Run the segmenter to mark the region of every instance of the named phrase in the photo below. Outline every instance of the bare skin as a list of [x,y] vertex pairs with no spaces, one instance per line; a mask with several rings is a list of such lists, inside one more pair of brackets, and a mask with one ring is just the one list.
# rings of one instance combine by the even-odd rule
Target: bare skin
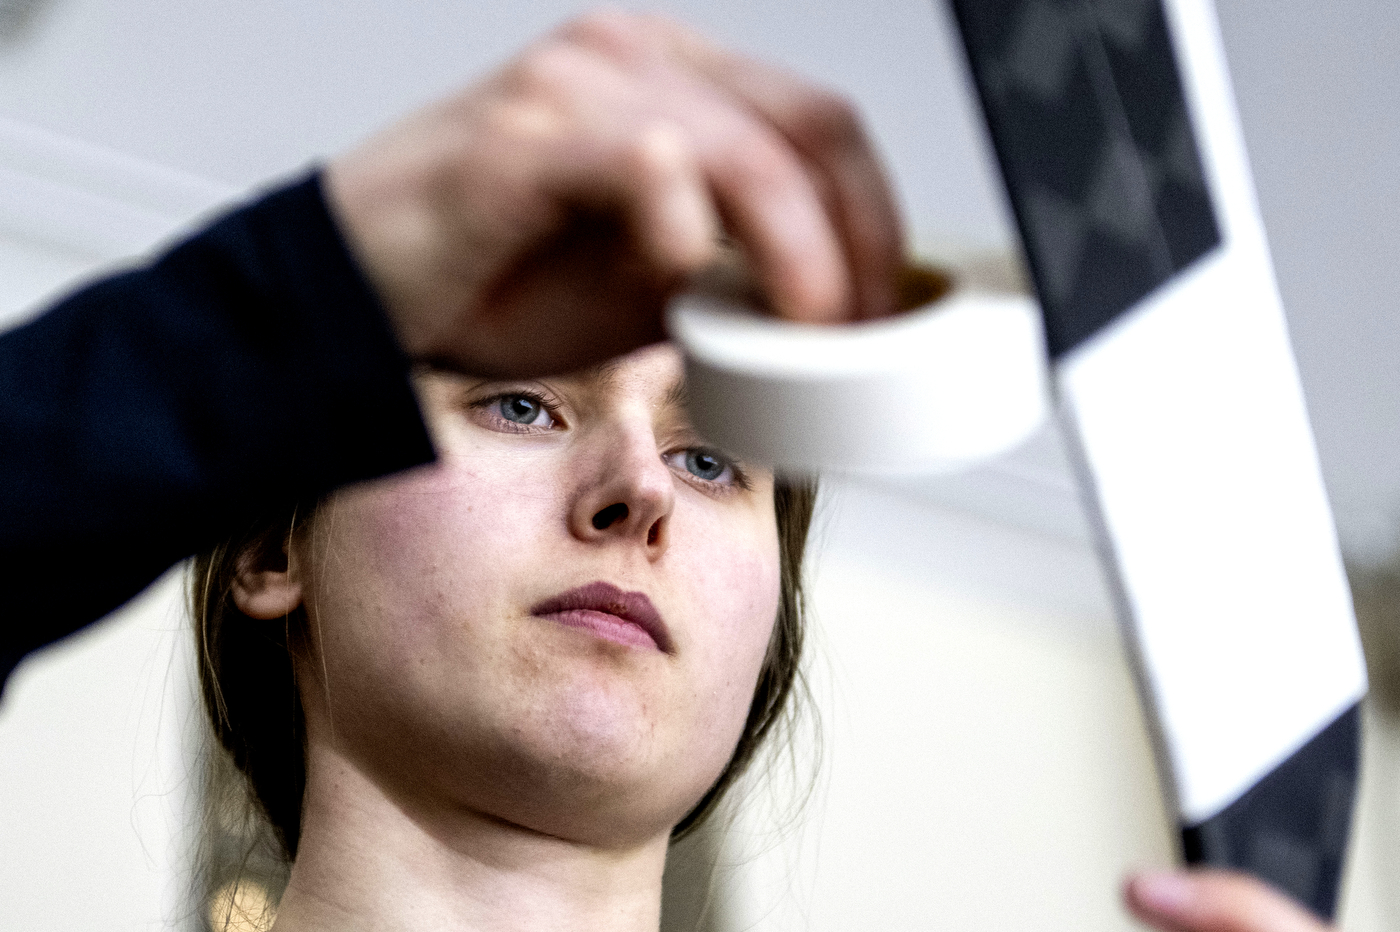
[[1164,932],[1334,932],[1333,928],[1296,902],[1253,877],[1238,873],[1216,870],[1192,870],[1172,872],[1144,872],[1129,878],[1124,887],[1124,900],[1131,912],[1145,923]]
[[700,36],[664,18],[604,12],[574,21],[539,41],[487,80],[393,127],[327,167],[329,201],[410,355],[472,372],[515,375],[575,371],[663,338],[661,313],[668,297],[714,260],[722,231],[742,246],[775,313],[796,320],[829,322],[885,315],[894,311],[893,279],[904,241],[899,216],[875,148],[848,101],[779,69],[720,49]]

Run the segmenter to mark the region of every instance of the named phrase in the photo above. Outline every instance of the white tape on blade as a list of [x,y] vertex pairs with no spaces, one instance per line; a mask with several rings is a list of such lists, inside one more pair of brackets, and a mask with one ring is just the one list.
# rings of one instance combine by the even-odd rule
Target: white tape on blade
[[1061,364],[1058,385],[1070,409],[1129,604],[1137,649],[1172,766],[1181,818],[1189,825],[1215,815],[1364,694],[1367,683],[1344,570],[1280,311],[1261,286],[1257,254],[1236,249],[1214,254]]
[[1254,192],[1212,5],[1208,0],[1169,0],[1165,3],[1224,243],[1059,363],[1056,382],[1090,473],[1130,614],[1138,656],[1173,772],[1179,813],[1185,824],[1197,824],[1217,814],[1366,693],[1366,675],[1343,565]]

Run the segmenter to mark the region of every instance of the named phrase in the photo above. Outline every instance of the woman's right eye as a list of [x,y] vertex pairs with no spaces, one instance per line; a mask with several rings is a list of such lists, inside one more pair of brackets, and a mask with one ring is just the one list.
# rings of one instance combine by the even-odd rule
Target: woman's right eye
[[525,426],[546,427],[554,427],[554,420],[541,400],[523,394],[510,394],[501,396],[494,401],[497,411],[505,420]]
[[550,403],[540,396],[523,392],[509,392],[483,398],[470,404],[470,408],[480,413],[478,417],[485,426],[498,430],[513,431],[527,430],[531,432],[542,430],[551,430],[560,426]]

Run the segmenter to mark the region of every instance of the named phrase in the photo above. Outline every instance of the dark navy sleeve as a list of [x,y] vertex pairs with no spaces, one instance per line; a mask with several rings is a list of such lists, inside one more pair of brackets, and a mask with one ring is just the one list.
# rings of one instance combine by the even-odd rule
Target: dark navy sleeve
[[79,290],[30,324],[0,336],[0,684],[24,654],[101,617],[139,592],[166,569],[269,505],[310,501],[338,486],[431,461],[434,454],[411,388],[408,367],[376,297],[355,265],[325,204],[317,174],[227,215],[149,265]]

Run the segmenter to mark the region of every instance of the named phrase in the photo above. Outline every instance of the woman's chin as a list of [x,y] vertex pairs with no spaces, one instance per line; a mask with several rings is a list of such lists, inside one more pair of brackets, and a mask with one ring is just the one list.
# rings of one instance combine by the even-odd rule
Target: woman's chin
[[[345,706],[336,709],[339,739],[356,745],[361,764],[393,782],[395,795],[415,795],[428,811],[471,810],[553,836],[613,845],[634,845],[664,834],[693,808],[725,766],[743,725],[744,697],[699,704],[695,689],[667,655],[634,657],[631,648],[583,643],[565,627],[558,640],[540,638],[493,657],[493,663],[472,663],[479,658],[440,658],[425,671],[409,663],[370,670],[372,701],[360,706],[342,689]],[[377,723],[355,741],[350,722]]]
[[615,709],[575,705],[556,716],[547,728],[533,733],[511,732],[498,747],[491,774],[462,788],[476,798],[489,793],[486,803],[498,817],[549,835],[612,846],[640,844],[667,833],[698,801],[725,765],[722,756],[693,753],[694,742],[660,741],[656,729],[638,718],[618,715]]

